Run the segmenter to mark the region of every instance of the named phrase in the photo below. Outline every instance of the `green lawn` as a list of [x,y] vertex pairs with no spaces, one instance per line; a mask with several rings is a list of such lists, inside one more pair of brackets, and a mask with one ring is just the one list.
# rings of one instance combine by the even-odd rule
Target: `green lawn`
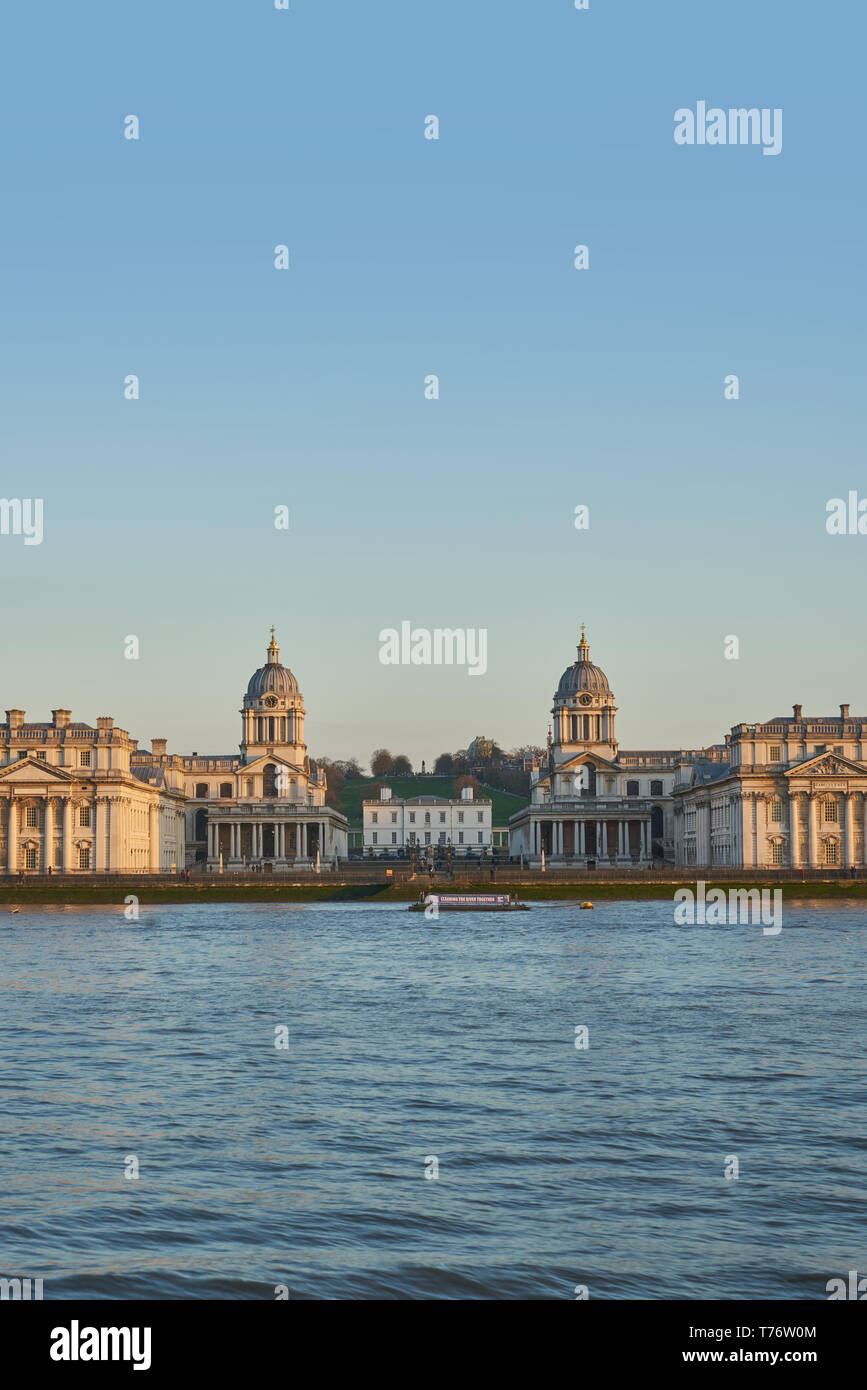
[[[455,777],[411,777],[349,779],[344,785],[340,808],[349,820],[352,829],[360,830],[362,826],[362,800],[371,796],[370,788],[377,782],[390,786],[395,798],[405,798],[424,795],[451,798],[460,795],[454,791]],[[483,793],[492,799],[493,826],[507,826],[509,817],[527,803],[523,797],[506,792],[483,787]]]

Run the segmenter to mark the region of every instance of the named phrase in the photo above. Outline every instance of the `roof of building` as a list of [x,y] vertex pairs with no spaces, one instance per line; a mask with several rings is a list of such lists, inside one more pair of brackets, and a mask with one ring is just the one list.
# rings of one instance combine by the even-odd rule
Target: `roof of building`
[[556,693],[556,698],[567,698],[580,691],[601,694],[611,694],[610,687],[604,672],[589,660],[589,648],[582,625],[580,641],[578,645],[576,662],[565,670],[560,679]]
[[276,643],[272,626],[271,639],[267,651],[267,663],[255,671],[249,681],[246,694],[249,699],[259,699],[269,692],[285,698],[296,696],[300,693],[298,682],[291,670],[279,663],[279,648]]

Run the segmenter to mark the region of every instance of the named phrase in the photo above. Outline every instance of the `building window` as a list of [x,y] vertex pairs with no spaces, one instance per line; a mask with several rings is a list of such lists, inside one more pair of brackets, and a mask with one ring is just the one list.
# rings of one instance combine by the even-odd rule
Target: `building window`
[[629,780],[627,783],[626,793],[628,797],[639,797],[639,782],[636,780]]
[[772,763],[781,762],[781,745],[770,745],[769,750],[769,761]]
[[246,787],[245,796],[252,798],[254,794],[254,783],[252,779],[246,779]]
[[458,834],[458,843],[462,845],[464,842],[464,832],[461,830]]
[[263,794],[265,798],[273,798],[277,796],[277,770],[275,765],[269,763],[265,766],[263,776]]
[[783,844],[779,841],[774,841],[771,846],[771,862],[775,865],[783,865]]
[[79,750],[79,765],[83,767],[91,767],[91,754],[90,750]]
[[231,783],[222,783],[220,786],[220,799],[232,799],[232,787]]
[[38,815],[38,808],[34,806],[27,806],[25,809],[25,825],[28,827],[38,827],[39,820]]
[[824,820],[827,822],[838,822],[838,809],[836,801],[830,799],[824,802]]
[[80,847],[78,854],[78,865],[79,869],[90,870],[90,851],[89,847]]
[[771,821],[775,823],[782,823],[782,801],[778,798],[773,798],[771,802],[770,817]]
[[477,823],[483,823],[484,817],[484,812],[477,812]]
[[201,783],[196,784],[195,795],[197,799],[206,799],[208,795],[208,784]]
[[424,824],[430,824],[431,818],[429,812],[426,812],[424,818]]
[[439,833],[439,844],[445,844],[446,838],[446,834],[444,831]]
[[397,836],[396,832],[391,832],[391,843],[396,846],[397,840]]
[[439,815],[440,823],[445,825],[446,819],[446,812],[440,812]]
[[371,812],[371,820],[373,824],[378,824],[378,812]]
[[29,870],[35,870],[37,867],[37,850],[32,848],[27,848],[25,851],[25,868]]
[[650,784],[650,796],[663,796],[663,782],[660,780],[652,780]]
[[837,865],[839,861],[839,849],[838,842],[832,838],[825,841],[824,852],[824,861],[826,865]]
[[409,815],[409,819],[410,823],[414,824],[415,822],[415,813],[410,811]]
[[372,832],[372,842],[375,846],[378,842],[378,832]]
[[477,839],[480,844],[483,842],[483,832],[478,830],[477,835]]
[[431,842],[431,832],[426,830],[425,835],[425,845],[429,845]]
[[90,827],[91,823],[91,810],[90,806],[83,805],[79,807],[79,818],[78,822],[80,827]]
[[463,825],[464,822],[464,812],[458,812],[458,822]]
[[396,824],[397,820],[397,813],[392,811],[391,816],[391,822]]

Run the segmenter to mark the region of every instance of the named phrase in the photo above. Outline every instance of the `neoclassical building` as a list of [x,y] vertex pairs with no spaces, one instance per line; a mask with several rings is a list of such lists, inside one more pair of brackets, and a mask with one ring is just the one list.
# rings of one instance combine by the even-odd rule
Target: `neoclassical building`
[[325,804],[326,775],[311,767],[304,741],[305,706],[295,675],[281,664],[273,630],[264,665],[253,673],[242,702],[240,753],[223,755],[169,754],[166,739],[154,739],[149,754],[109,717],[99,717],[96,727],[70,722],[69,710],[54,710],[52,724],[27,724],[22,710],[10,710],[0,730],[0,861],[5,872],[132,873],[171,872],[198,864],[214,871],[254,868],[269,872],[314,868],[346,856],[348,822],[342,814]]
[[432,795],[396,798],[389,787],[381,787],[379,798],[363,800],[363,848],[365,855],[378,856],[394,853],[409,854],[413,849],[451,851],[457,859],[471,854],[492,853],[492,800],[486,796],[474,796],[473,786],[465,786],[458,797],[448,798]]
[[[590,649],[582,626],[576,659],[563,673],[555,690],[546,766],[531,773],[531,803],[510,818],[510,854],[521,855],[532,864],[547,861],[592,861],[600,865],[649,864],[654,857],[674,859],[674,827],[672,797],[678,767],[684,759],[700,756],[679,750],[621,751],[616,735],[617,708],[606,674],[590,660]],[[714,757],[712,749],[701,756]]]
[[736,724],[726,739],[727,764],[712,778],[684,775],[674,794],[676,862],[683,865],[752,867],[849,868],[864,866],[867,837],[867,719],[850,716],[848,704],[842,704],[837,716],[803,716],[801,705],[793,705],[793,716],[777,717],[763,724]]
[[186,800],[182,776],[168,773],[146,784],[131,768],[137,742],[110,717],[98,717],[96,727],[72,721],[69,709],[54,709],[51,723],[28,723],[23,710],[7,710],[5,724],[0,724],[0,863],[5,874],[61,872],[87,874],[107,872],[158,873],[185,865],[184,818]]
[[546,766],[533,773],[530,804],[510,819],[510,850],[533,864],[549,861],[629,866],[663,860],[687,867],[863,867],[867,840],[867,718],[850,717],[848,705],[841,705],[839,717],[804,717],[798,704],[791,718],[776,718],[765,724],[737,724],[722,742],[697,750],[622,750],[615,737],[615,699],[603,670],[592,663],[583,626],[575,662],[564,671],[555,692]]

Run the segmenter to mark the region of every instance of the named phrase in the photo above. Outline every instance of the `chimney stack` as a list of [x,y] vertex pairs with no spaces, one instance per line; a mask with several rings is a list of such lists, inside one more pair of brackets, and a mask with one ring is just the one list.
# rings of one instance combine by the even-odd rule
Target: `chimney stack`
[[840,717],[844,720],[849,718],[849,704],[841,704],[840,709]]
[[152,738],[151,743],[152,753],[155,758],[161,758],[167,755],[167,739]]
[[802,719],[802,704],[795,704],[793,707],[794,720],[800,722]]

